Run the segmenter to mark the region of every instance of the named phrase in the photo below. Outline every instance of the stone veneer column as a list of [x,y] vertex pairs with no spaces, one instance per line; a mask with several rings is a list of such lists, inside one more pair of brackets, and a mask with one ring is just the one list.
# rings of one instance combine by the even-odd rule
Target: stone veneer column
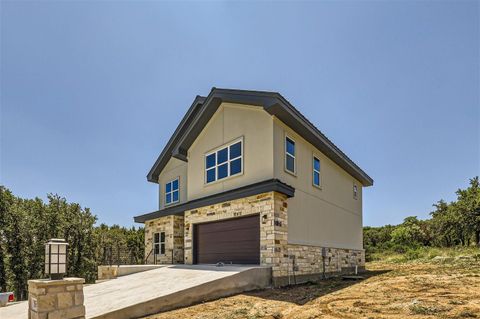
[[85,313],[83,288],[84,278],[65,278],[62,280],[28,280],[29,301],[29,306],[28,319],[62,319],[85,318]]
[[263,211],[260,215],[260,220],[261,224],[260,229],[260,249],[261,265],[272,267],[272,273],[274,285],[276,285],[276,281],[275,278],[288,276],[288,270],[289,263],[288,254],[288,219],[287,213],[288,205],[286,196],[280,193],[274,192],[265,195],[270,195],[272,199],[270,209]]

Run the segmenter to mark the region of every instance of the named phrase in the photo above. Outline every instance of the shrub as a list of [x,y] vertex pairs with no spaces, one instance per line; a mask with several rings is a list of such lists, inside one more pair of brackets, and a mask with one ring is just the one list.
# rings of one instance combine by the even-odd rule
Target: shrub
[[408,249],[405,253],[405,259],[409,261],[418,259],[420,258],[420,254],[419,250],[415,249]]

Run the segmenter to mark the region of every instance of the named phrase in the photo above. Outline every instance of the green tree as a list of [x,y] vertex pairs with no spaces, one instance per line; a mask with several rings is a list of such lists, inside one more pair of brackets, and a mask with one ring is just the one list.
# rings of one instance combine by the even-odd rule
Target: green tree
[[405,247],[414,248],[424,244],[426,241],[426,236],[425,231],[421,228],[422,223],[418,219],[417,217],[406,217],[404,222],[392,231],[391,238],[392,243],[399,247]]
[[474,235],[476,245],[480,246],[480,186],[479,177],[477,176],[470,180],[470,186],[464,190],[458,189],[456,193],[457,197],[456,207],[459,213],[461,214],[466,234],[470,234]]
[[66,199],[56,194],[47,194],[48,202],[44,203],[41,199],[23,199],[16,197],[5,187],[1,185],[0,190],[0,290],[5,291],[14,290],[17,298],[21,300],[27,297],[27,279],[44,278],[44,259],[45,243],[52,238],[65,238],[69,244],[68,255],[68,275],[82,277],[89,283],[95,282],[97,271],[97,265],[102,263],[101,257],[98,253],[102,245],[106,244],[112,247],[119,247],[129,255],[125,260],[131,263],[142,263],[144,257],[143,228],[133,228],[129,229],[115,225],[111,227],[105,225],[95,226],[97,219],[88,208],[83,208],[77,203],[68,203]]

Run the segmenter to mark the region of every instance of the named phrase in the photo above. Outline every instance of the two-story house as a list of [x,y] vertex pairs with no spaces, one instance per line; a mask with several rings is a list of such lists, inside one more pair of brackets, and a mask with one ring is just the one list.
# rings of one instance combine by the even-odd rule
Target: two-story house
[[211,264],[220,262],[238,264],[258,264],[272,267],[272,276],[276,285],[284,284],[293,273],[298,281],[315,279],[325,271],[331,273],[364,266],[364,253],[362,239],[362,188],[373,185],[373,180],[337,147],[279,93],[213,88],[207,97],[197,96],[148,174],[147,180],[159,184],[159,211],[134,217],[135,221],[145,224],[146,255],[151,263]]

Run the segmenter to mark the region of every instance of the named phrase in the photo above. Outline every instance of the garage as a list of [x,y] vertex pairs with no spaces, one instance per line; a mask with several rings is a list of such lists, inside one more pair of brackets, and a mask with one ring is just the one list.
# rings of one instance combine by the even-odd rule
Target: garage
[[194,263],[199,264],[214,264],[218,262],[238,264],[259,264],[260,258],[260,226],[259,215],[250,216],[194,225]]

